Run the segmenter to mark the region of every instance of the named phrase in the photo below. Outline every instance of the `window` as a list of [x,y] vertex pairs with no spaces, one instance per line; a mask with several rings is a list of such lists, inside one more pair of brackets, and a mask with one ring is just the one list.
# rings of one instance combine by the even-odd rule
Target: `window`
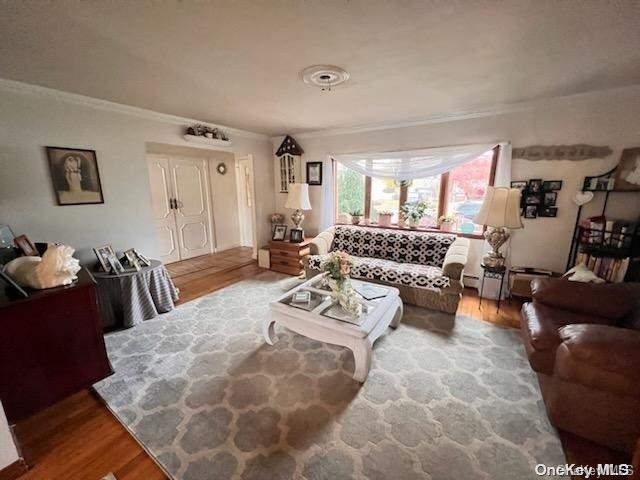
[[337,162],[336,174],[337,198],[337,210],[338,216],[343,215],[348,215],[352,212],[357,211],[364,213],[365,207],[365,176],[345,167]]
[[487,186],[492,185],[499,146],[495,147],[474,160],[440,175],[412,180],[405,185],[401,185],[393,179],[387,179],[366,177],[337,163],[336,178],[337,215],[341,220],[345,220],[345,216],[356,210],[362,212],[374,225],[378,220],[379,211],[387,211],[392,213],[392,223],[397,225],[400,206],[405,203],[422,202],[427,203],[427,213],[419,225],[424,228],[436,228],[439,216],[446,215],[453,217],[456,231],[469,234],[481,234],[483,227],[472,222],[479,210],[486,193]]

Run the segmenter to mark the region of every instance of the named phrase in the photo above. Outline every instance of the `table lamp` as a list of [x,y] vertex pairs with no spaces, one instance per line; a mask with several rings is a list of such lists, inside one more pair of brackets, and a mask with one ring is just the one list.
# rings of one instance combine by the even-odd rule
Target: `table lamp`
[[[300,226],[304,218],[303,210],[310,210],[312,209],[309,198],[308,188],[308,184],[302,183],[301,184],[295,183],[289,185],[289,191],[286,203],[285,204],[285,208],[289,209],[293,209],[296,211],[291,215],[291,219],[294,224],[296,229],[302,230]],[[304,234],[302,231],[302,238],[304,238]]]
[[499,268],[504,267],[505,259],[498,249],[507,241],[510,235],[509,229],[523,228],[520,210],[520,197],[521,193],[519,189],[502,187],[493,187],[489,186],[480,210],[473,222],[488,227],[483,235],[492,249],[483,257],[483,264],[488,267]]

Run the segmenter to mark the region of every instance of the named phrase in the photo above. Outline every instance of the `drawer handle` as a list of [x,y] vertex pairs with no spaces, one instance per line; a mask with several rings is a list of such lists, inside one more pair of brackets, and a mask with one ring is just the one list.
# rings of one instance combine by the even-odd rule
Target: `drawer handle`
[[289,252],[281,251],[280,251],[276,254],[283,256],[288,256],[289,254]]

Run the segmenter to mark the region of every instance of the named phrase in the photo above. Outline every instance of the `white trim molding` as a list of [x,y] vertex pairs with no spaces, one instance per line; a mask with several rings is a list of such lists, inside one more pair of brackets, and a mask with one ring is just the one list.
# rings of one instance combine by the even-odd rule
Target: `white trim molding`
[[0,91],[52,99],[60,102],[128,115],[150,120],[171,124],[187,126],[196,123],[223,130],[231,135],[248,138],[263,139],[270,139],[268,135],[243,130],[190,118],[163,113],[137,107],[58,90],[18,81],[0,78]]
[[[562,96],[551,97],[500,105],[443,113],[396,122],[383,122],[360,125],[349,127],[293,133],[295,137],[300,139],[353,134],[373,131],[386,130],[452,122],[470,119],[487,117],[555,106],[578,99],[605,94],[636,90],[640,96],[640,84],[586,92]],[[281,138],[283,134],[270,137],[274,139]]]

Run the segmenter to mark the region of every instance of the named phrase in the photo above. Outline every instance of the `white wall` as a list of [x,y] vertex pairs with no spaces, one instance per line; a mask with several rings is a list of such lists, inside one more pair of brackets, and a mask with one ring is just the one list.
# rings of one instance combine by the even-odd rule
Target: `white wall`
[[15,462],[20,458],[12,436],[9,427],[1,402],[0,403],[0,470]]
[[[68,101],[66,94],[56,96],[26,87],[25,92],[7,88],[0,80],[0,223],[10,224],[16,234],[26,233],[33,241],[59,241],[75,247],[82,262],[94,262],[92,247],[109,243],[117,250],[134,247],[152,257],[157,254],[152,218],[145,150],[145,142],[186,147],[195,147],[182,139],[184,126],[163,119],[161,115],[144,118],[140,115],[123,113],[117,108],[99,108],[76,101]],[[101,205],[56,206],[44,146],[76,147],[96,150],[105,203]],[[256,174],[257,235],[261,243],[268,241],[270,230],[266,217],[273,209],[274,200],[271,143],[265,136],[232,134],[233,146],[223,149],[238,156],[253,154]]]
[[[618,163],[622,148],[640,146],[640,87],[579,96],[541,105],[529,110],[452,122],[345,134],[293,135],[305,152],[302,162],[325,161],[324,172],[328,172],[327,154],[405,149],[425,147],[510,140],[515,147],[539,144],[543,145],[584,143],[594,145],[609,145],[614,153],[607,158],[576,162],[564,161],[537,161],[514,160],[512,164],[512,176],[514,180],[541,178],[548,180],[563,180],[563,187],[558,196],[558,217],[524,220],[525,228],[514,232],[511,244],[512,265],[527,265],[564,271],[570,245],[577,208],[571,201],[571,194],[581,186],[584,176],[604,173]],[[621,196],[610,199],[610,215],[630,218],[637,216],[640,197]],[[310,234],[318,230],[322,216],[322,187],[310,187],[310,198],[314,210],[306,213],[305,225]],[[477,274],[483,246],[481,241],[475,241],[468,271]],[[276,193],[276,209],[281,212],[287,195]],[[584,210],[586,214],[595,213],[596,200]],[[282,138],[273,138],[273,152],[279,145]]]

